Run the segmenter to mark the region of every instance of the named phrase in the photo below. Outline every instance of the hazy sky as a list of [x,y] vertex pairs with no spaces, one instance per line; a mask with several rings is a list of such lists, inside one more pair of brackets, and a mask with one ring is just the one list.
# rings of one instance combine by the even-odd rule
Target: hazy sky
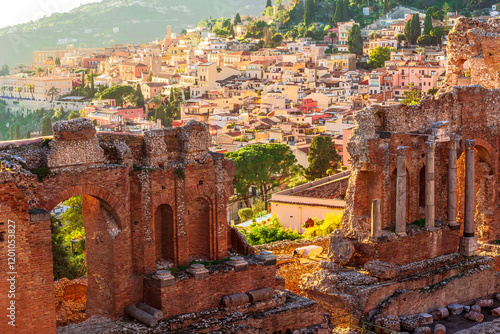
[[34,21],[46,15],[47,16],[55,12],[65,12],[77,7],[82,4],[93,2],[98,2],[101,0],[10,0],[4,1],[2,0],[2,10],[0,13],[0,27],[3,27],[27,22]]

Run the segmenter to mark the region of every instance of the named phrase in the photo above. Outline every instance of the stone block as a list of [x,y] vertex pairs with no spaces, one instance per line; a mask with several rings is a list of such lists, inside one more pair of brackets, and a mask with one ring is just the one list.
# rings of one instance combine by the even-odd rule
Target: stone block
[[500,307],[498,307],[492,310],[492,316],[498,317],[499,315],[500,317]]
[[469,306],[464,306],[464,310],[466,313],[470,311],[471,307]]
[[301,257],[308,258],[313,258],[319,256],[323,251],[323,247],[314,245],[308,245],[310,246],[299,247],[294,250],[294,255],[297,255]]
[[421,326],[423,322],[422,316],[418,314],[414,314],[416,315],[404,316],[400,317],[400,320],[401,330],[409,331],[413,331],[417,328]]
[[400,321],[399,317],[395,316],[381,316],[375,319],[375,325],[378,326],[385,328],[386,329],[377,328],[376,331],[379,334],[392,333],[387,331],[387,330],[399,332],[401,330]]
[[440,324],[436,324],[435,328],[434,329],[434,334],[446,334],[446,327],[444,325]]
[[399,272],[397,266],[393,264],[388,262],[376,261],[371,261],[364,264],[364,269],[368,271],[370,275],[378,278],[385,279],[392,279],[397,277]]
[[354,254],[355,250],[354,246],[349,240],[344,238],[343,235],[342,230],[338,229],[334,231],[334,232],[330,239],[329,245],[328,256],[331,260],[342,265],[346,264],[350,261]]
[[482,308],[487,308],[492,307],[494,303],[493,299],[484,299],[477,301],[476,304],[474,304]]
[[175,278],[171,273],[169,270],[157,270],[155,274],[153,275],[153,279],[159,280],[160,282],[160,286],[162,287],[171,286],[175,285]]
[[238,272],[248,270],[248,262],[247,262],[241,257],[231,257],[227,264],[228,265],[234,268],[235,272]]
[[478,246],[477,242],[478,240],[477,236],[473,236],[475,237],[460,237],[459,249],[459,253],[464,256],[468,257],[477,255]]
[[414,334],[431,334],[432,332],[430,328],[426,326],[422,326],[424,327],[419,327],[415,329]]
[[236,294],[230,295],[222,297],[222,304],[226,307],[230,307],[239,306],[244,304],[249,303],[250,300],[248,295],[244,293],[240,293]]
[[470,308],[470,312],[481,312],[481,307],[478,305],[474,305]]
[[185,271],[188,273],[192,275],[197,280],[205,279],[209,277],[209,272],[205,267],[203,264],[193,264]]
[[464,309],[463,305],[455,303],[451,304],[450,303],[447,307],[451,313],[451,314],[456,315],[462,313],[463,309]]
[[433,324],[434,320],[432,315],[427,313],[421,313],[419,314],[422,318],[422,324],[425,325],[429,324]]
[[265,266],[272,266],[276,265],[276,257],[272,252],[268,251],[261,251],[259,255],[257,255],[257,259],[262,262],[263,262]]
[[479,312],[476,312],[472,311],[467,313],[466,312],[465,318],[470,320],[473,321],[478,322],[482,322],[484,319],[484,315]]
[[440,320],[445,319],[449,316],[449,312],[447,308],[445,307],[442,307],[435,309],[432,314],[434,319],[435,320]]

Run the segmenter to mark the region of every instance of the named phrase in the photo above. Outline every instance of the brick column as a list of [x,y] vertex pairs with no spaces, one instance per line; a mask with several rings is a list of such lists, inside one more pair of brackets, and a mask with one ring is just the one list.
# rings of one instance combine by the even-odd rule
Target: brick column
[[435,150],[436,144],[433,140],[426,143],[426,167],[425,174],[426,178],[425,189],[425,227],[428,229],[433,229],[435,226],[435,177],[434,173],[435,165]]
[[477,236],[474,236],[474,202],[475,198],[474,179],[474,154],[475,140],[465,140],[465,201],[464,205],[465,209],[464,216],[464,232],[463,237],[460,238],[460,242],[459,253],[465,256],[473,256],[477,254]]
[[407,196],[406,191],[406,154],[408,147],[406,146],[399,146],[397,149],[397,176],[396,199],[396,226],[395,231],[397,235],[406,236],[406,207],[407,205],[406,200]]
[[448,222],[449,227],[453,230],[458,230],[461,226],[456,222],[457,206],[457,151],[459,143],[461,137],[455,134],[452,134],[449,144],[448,165],[448,210],[447,214]]

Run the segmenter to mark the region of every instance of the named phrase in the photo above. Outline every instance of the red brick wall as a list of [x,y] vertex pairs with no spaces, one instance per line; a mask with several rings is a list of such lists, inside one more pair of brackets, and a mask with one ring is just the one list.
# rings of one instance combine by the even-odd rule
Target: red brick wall
[[188,240],[189,258],[190,260],[204,259],[206,260],[210,258],[210,252],[211,236],[210,219],[211,213],[209,204],[206,199],[198,197],[189,203],[188,212],[188,234],[187,232]]
[[249,265],[249,270],[237,272],[233,270],[226,272],[221,271],[216,273],[210,274],[208,279],[197,280],[191,276],[189,279],[177,280],[175,285],[161,288],[153,283],[150,279],[146,279],[145,284],[144,298],[145,302],[154,307],[161,309],[164,313],[166,318],[177,315],[197,312],[208,309],[220,307],[222,297],[232,294],[245,292],[266,287],[271,287],[275,288],[276,282],[275,278],[276,270],[276,266]]

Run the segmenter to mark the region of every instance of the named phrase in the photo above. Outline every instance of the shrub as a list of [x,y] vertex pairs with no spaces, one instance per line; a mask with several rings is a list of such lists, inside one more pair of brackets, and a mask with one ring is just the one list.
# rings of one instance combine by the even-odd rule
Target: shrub
[[238,211],[238,215],[241,220],[241,221],[245,221],[249,220],[253,218],[253,210],[250,208],[243,208]]
[[331,233],[335,230],[340,228],[343,214],[342,213],[338,214],[335,212],[330,212],[325,215],[323,220],[313,219],[315,220],[315,224],[313,227],[307,228],[305,233],[307,237],[314,237],[327,235]]
[[252,209],[254,216],[252,217],[256,218],[260,213],[260,216],[258,217],[262,216],[260,212],[265,211],[267,215],[265,204],[262,200],[255,200],[253,204],[252,205]]
[[285,240],[294,240],[303,238],[298,232],[283,228],[275,214],[269,221],[258,223],[256,222],[251,225],[248,231],[244,229],[239,229],[245,236],[250,245],[257,245],[264,244],[276,241]]

